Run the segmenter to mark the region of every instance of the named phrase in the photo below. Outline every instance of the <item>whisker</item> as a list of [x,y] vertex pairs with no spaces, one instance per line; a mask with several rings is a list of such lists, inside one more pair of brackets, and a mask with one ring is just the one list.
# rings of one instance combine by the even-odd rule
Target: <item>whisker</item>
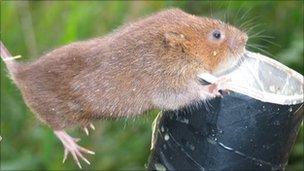
[[211,18],[215,18],[213,16],[213,10],[211,1],[207,1],[209,2],[209,6],[211,15]]
[[247,16],[252,9],[252,7],[250,8],[248,8],[246,12],[245,10],[245,12],[241,18],[239,19],[242,20],[246,18],[244,17],[248,17]]
[[262,26],[262,24],[257,24],[253,26],[248,29],[246,29],[248,28],[244,29],[246,33],[250,34],[251,32],[252,31],[257,28]]
[[264,53],[264,54],[273,58],[275,58],[273,55],[266,50],[259,47],[250,45],[249,44],[246,46],[251,47]]
[[261,38],[257,38],[263,41],[273,45],[277,47],[281,47],[282,46],[278,44],[273,42],[273,41],[268,40],[268,39],[263,38],[259,37]]
[[[237,21],[239,20],[235,20],[239,18],[239,16],[238,16],[240,11],[241,11],[243,4],[244,6],[243,2],[239,8],[238,8],[237,12],[233,18],[233,21]],[[239,24],[235,23],[233,24],[237,24],[237,25]]]
[[229,0],[228,3],[228,7],[227,11],[228,17],[228,21],[227,22],[231,21],[230,16],[231,18],[230,14],[231,10],[231,0]]
[[265,48],[267,46],[264,45],[252,43],[250,43],[246,44],[252,46],[257,47],[261,47]]
[[250,36],[253,38],[265,38],[274,39],[276,37],[272,36],[262,35],[259,35],[255,36]]
[[277,47],[282,47],[278,44],[277,44],[270,40],[268,39],[274,39],[274,37],[266,36],[255,35],[253,36],[249,36],[249,40],[251,41],[254,40],[262,40],[260,41],[265,42],[269,44],[273,45]]
[[261,48],[267,48],[265,46],[256,44],[251,44],[249,43],[245,46],[250,47],[251,47],[255,49],[258,47]]
[[245,28],[249,26],[251,26],[249,25],[255,23],[258,19],[258,17],[251,17],[253,18],[249,19],[241,24],[240,27],[243,31],[243,28]]
[[262,30],[253,34],[249,34],[249,38],[256,36],[260,36],[262,34],[266,32],[266,30],[262,29]]
[[246,32],[250,32],[255,29],[259,27],[262,27],[262,24],[259,23],[260,24],[255,24],[259,22],[258,21],[258,19],[255,20],[250,21],[252,22],[246,24],[241,27],[242,30]]
[[254,21],[258,19],[255,17],[253,17],[243,22],[240,26],[241,27],[243,27],[249,23],[253,22]]
[[259,47],[260,48],[267,49],[267,46],[258,44],[250,44],[249,42],[248,46],[251,47],[255,47],[253,48]]

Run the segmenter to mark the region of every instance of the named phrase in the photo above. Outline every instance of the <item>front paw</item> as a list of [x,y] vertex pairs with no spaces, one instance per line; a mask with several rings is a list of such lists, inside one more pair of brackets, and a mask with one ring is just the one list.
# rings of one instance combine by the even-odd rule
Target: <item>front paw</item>
[[218,90],[220,90],[217,85],[218,84],[211,84],[207,86],[208,88],[208,93],[209,93],[211,97],[220,97],[218,96],[222,97],[222,95],[220,91]]
[[223,85],[226,83],[231,81],[231,79],[227,77],[220,77],[217,81],[209,85],[208,86],[208,90],[210,94],[214,97],[219,97],[217,96],[223,97],[223,92],[228,92],[228,90],[224,89],[223,90]]

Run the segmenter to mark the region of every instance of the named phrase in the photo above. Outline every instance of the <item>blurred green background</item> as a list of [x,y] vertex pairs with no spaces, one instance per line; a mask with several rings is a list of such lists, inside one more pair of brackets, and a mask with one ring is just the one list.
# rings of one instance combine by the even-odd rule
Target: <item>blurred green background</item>
[[[75,41],[104,35],[124,23],[169,7],[178,7],[190,13],[205,16],[212,16],[232,23],[237,26],[245,25],[252,35],[249,43],[255,47],[248,47],[249,49],[271,55],[279,61],[303,74],[303,1],[257,2],[252,1],[248,2],[236,1],[223,2],[219,1],[214,2],[188,1],[138,1],[134,2],[128,1],[111,1],[70,2],[66,1],[58,2],[45,1],[35,2],[1,1],[1,39],[14,55],[22,55],[22,60],[34,59],[46,52],[59,46]],[[78,169],[70,157],[65,164],[62,164],[63,148],[50,129],[40,124],[25,105],[19,91],[7,76],[5,67],[1,60],[1,135],[3,139],[1,143],[1,170],[17,170],[21,169],[36,170],[46,169],[59,170]],[[78,129],[71,131],[72,136],[82,138],[80,144],[96,151],[96,156],[88,156],[92,164],[91,166],[83,164],[86,169],[107,170],[119,170],[123,169],[134,170],[144,169],[149,153],[151,133],[151,124],[158,111],[151,114],[136,118],[122,119],[115,121],[102,121],[94,123],[97,129],[87,138],[82,130]],[[303,125],[291,155],[287,170],[303,170]],[[255,33],[260,35],[254,37]]]

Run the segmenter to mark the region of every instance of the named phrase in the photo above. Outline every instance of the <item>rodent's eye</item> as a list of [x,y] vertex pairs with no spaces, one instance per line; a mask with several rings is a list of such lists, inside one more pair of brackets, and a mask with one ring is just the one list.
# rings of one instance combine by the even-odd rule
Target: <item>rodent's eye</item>
[[221,32],[218,30],[214,30],[216,31],[213,31],[212,35],[214,39],[220,40],[222,36]]
[[218,29],[216,29],[212,30],[209,34],[209,39],[214,42],[217,43],[219,43],[223,41],[225,37],[225,36],[224,32]]

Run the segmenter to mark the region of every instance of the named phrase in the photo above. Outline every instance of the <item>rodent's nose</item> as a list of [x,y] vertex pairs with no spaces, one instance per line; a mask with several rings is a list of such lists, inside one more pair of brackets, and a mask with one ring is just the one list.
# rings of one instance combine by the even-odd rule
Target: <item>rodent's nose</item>
[[231,50],[234,51],[238,48],[242,48],[241,47],[246,45],[248,38],[249,37],[245,34],[241,36],[233,37],[228,41],[228,45]]
[[231,51],[233,51],[237,48],[238,44],[236,38],[232,38],[228,41],[228,45]]
[[246,42],[247,44],[248,38],[247,34],[243,34],[243,36],[241,37],[241,41],[245,46]]

